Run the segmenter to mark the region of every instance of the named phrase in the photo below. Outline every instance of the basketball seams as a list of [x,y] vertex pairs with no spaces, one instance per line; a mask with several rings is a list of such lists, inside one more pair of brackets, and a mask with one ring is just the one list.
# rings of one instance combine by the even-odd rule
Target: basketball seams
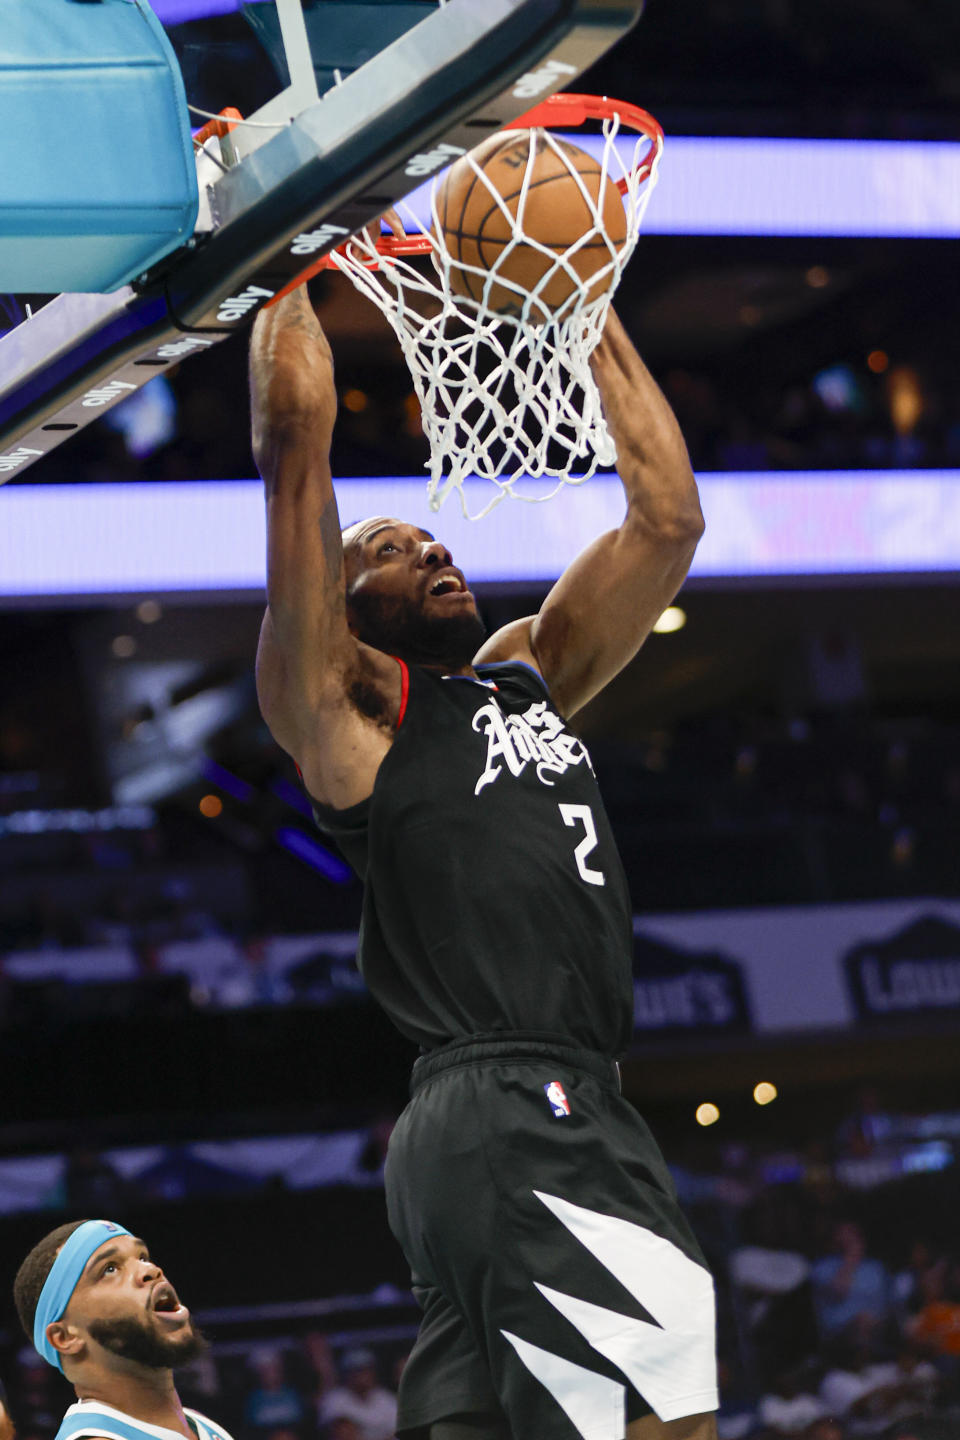
[[[570,175],[570,171],[565,169],[552,175],[530,182],[527,188],[527,195],[532,190],[566,177]],[[480,234],[492,215],[496,213],[503,214],[502,207],[495,202],[483,216],[480,225]],[[562,244],[566,249],[576,241],[553,243],[537,235],[536,242],[555,250]],[[508,205],[511,200],[517,198],[522,192],[522,188],[502,196],[503,203]],[[601,176],[602,170],[598,167],[590,171],[578,170],[579,175],[594,175]],[[504,244],[517,237],[512,235],[503,241],[490,237],[492,243]],[[458,230],[458,235],[466,237],[469,232]],[[578,197],[586,204],[582,192],[578,190]],[[597,228],[595,220],[593,228]],[[598,205],[595,199],[594,206]],[[526,237],[532,239],[535,237]]]
[[[457,228],[455,230],[447,225],[447,207],[449,192],[448,186],[444,184],[444,209],[443,228],[445,235],[456,234],[458,245],[464,238],[475,238],[480,269],[484,268],[480,237],[467,237],[460,228],[476,186],[480,183],[488,165],[508,150],[520,143],[520,136],[514,135],[507,137],[488,154],[484,154],[482,166],[466,161],[471,171],[471,177],[461,205]],[[482,299],[482,282],[480,295],[475,295],[469,274],[465,274],[464,278],[467,286],[470,298],[478,302]]]
[[[462,232],[459,228],[459,223],[463,220],[472,195],[477,185],[481,180],[481,172],[471,166],[472,176],[462,203],[457,230],[453,231],[448,227],[445,215],[444,222],[444,234],[456,233],[458,240],[458,246],[464,237]],[[482,284],[481,287],[481,295],[475,295],[468,276],[466,280],[471,299],[479,301],[482,295]],[[482,260],[478,238],[477,244],[478,256]],[[447,198],[445,193],[445,208]]]
[[[544,254],[551,251],[559,261],[565,252],[576,248],[576,252],[593,249],[609,249],[611,242],[602,239],[580,242],[572,241],[562,247],[536,238],[526,237],[525,243]],[[507,236],[501,239],[465,231],[449,232],[456,235],[459,240],[468,241],[479,247],[481,245],[491,245],[505,247],[516,242],[517,236]]]
[[[565,307],[580,288],[586,301],[616,281],[618,252],[628,239],[630,226],[618,189],[607,168],[586,151],[535,131],[532,136],[511,135],[489,150],[481,148],[465,161],[472,173],[462,175],[463,188],[457,193],[458,177],[453,169],[445,180],[443,230],[451,286],[474,302],[502,315],[514,311],[532,293],[547,313]],[[556,195],[541,202],[542,215],[528,215],[528,198],[549,183],[559,187]],[[571,238],[551,238],[543,229],[559,221],[581,232]],[[504,170],[523,166],[523,178],[509,190],[500,186],[511,183]],[[614,196],[624,235],[609,209]],[[478,193],[478,183],[488,191],[489,202],[483,209],[483,189]],[[547,174],[536,174],[536,168],[550,167]]]

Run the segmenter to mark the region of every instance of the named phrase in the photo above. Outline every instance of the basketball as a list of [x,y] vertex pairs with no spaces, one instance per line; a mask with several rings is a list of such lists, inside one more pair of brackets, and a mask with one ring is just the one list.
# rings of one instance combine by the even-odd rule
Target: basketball
[[[451,261],[450,282],[455,293],[479,302],[483,297],[486,275],[459,267],[472,266],[531,292],[543,281],[538,297],[545,311],[559,310],[583,282],[587,284],[587,301],[596,299],[610,287],[614,277],[610,270],[587,283],[613,259],[611,245],[618,251],[627,238],[626,214],[619,190],[591,154],[567,142],[547,139],[544,130],[534,130],[494,136],[452,166],[437,193],[437,214]],[[506,315],[520,313],[524,296],[508,285],[492,283],[487,302],[492,311]],[[569,270],[555,265],[574,246],[578,247],[568,258]],[[601,217],[609,244],[597,222],[593,206]]]

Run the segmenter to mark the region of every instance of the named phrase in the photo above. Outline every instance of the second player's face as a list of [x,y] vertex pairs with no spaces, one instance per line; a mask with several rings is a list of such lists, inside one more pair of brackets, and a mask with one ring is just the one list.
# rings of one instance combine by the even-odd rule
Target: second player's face
[[88,1262],[67,1307],[63,1320],[110,1354],[156,1369],[171,1368],[198,1354],[204,1343],[194,1326],[189,1310],[181,1301],[159,1265],[151,1260],[143,1242],[133,1236],[119,1235],[96,1250]]
[[460,665],[469,663],[486,634],[477,611],[475,599],[446,547],[423,529],[392,518],[380,517],[353,526],[344,537],[348,605],[352,626],[361,639],[381,649],[418,661],[437,661]]

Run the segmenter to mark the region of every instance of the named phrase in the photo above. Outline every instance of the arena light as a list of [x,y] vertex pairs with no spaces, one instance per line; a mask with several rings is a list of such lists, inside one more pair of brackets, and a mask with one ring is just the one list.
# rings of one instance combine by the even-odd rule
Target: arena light
[[134,804],[107,808],[94,811],[81,809],[63,810],[31,810],[14,812],[0,818],[0,834],[27,835],[69,831],[75,833],[101,833],[117,830],[149,830],[156,824],[156,812],[148,806]]
[[[263,491],[260,481],[65,485],[17,485],[0,492],[0,604],[81,604],[95,597],[106,603],[153,598],[263,598],[265,545]],[[944,574],[960,571],[960,470],[710,473],[698,477],[707,528],[692,565],[691,580],[768,579],[793,576]],[[471,525],[451,503],[437,516],[428,511],[421,477],[339,480],[336,488],[343,517],[396,514],[442,538],[472,583],[540,583],[556,577],[576,554],[583,538],[620,525],[624,495],[618,478],[603,474],[541,506],[504,503],[487,520]]]
[[[646,234],[686,235],[953,238],[960,236],[960,144],[953,142],[668,136],[665,143],[662,176],[644,217],[643,229]],[[405,201],[425,223],[429,216],[429,188],[426,184]],[[584,150],[599,152],[601,140],[577,133],[564,136]],[[829,273],[815,265],[807,282],[816,287],[829,282]],[[625,156],[633,141],[620,139],[617,146]]]
[[776,1086],[769,1082],[762,1081],[755,1086],[753,1092],[753,1098],[756,1103],[761,1106],[765,1106],[771,1103],[777,1098],[778,1094]]
[[313,819],[313,807],[303,790],[285,778],[279,777],[270,786],[271,792],[288,805],[309,819]]
[[672,605],[664,610],[654,624],[653,629],[655,634],[667,634],[676,632],[685,626],[687,618],[686,613],[681,607]]
[[720,1117],[720,1112],[717,1106],[711,1102],[704,1102],[696,1108],[695,1117],[698,1124],[703,1127],[709,1126],[717,1122]]
[[297,828],[292,826],[280,826],[275,833],[275,840],[281,847],[337,885],[348,885],[353,878],[353,873],[347,864],[318,841]]
[[249,803],[255,794],[254,787],[208,757],[205,758],[202,764],[202,777],[242,803]]

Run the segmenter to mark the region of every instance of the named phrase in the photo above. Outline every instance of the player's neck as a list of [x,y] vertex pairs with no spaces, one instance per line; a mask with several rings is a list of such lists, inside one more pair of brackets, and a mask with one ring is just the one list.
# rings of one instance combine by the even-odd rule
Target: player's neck
[[187,1419],[175,1387],[172,1370],[147,1370],[138,1368],[128,1372],[97,1376],[75,1384],[78,1399],[101,1403],[121,1412],[140,1422],[165,1428],[195,1440],[197,1436]]

